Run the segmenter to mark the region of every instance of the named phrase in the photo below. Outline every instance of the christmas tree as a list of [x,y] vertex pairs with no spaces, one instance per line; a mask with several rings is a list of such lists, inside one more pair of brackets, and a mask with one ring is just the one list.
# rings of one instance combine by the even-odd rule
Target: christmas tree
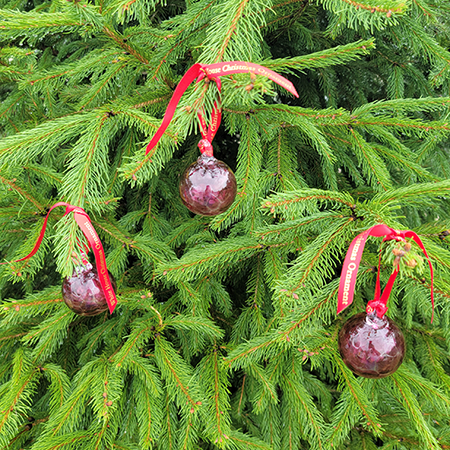
[[[447,0],[207,0],[158,2],[151,0],[1,0],[0,18],[0,257],[0,450],[273,449],[450,449],[450,237],[449,200],[450,6]],[[374,296],[378,271],[384,288],[394,270],[400,272],[387,303],[388,315],[403,333],[406,349],[399,368],[381,379],[354,375],[339,352],[338,335],[347,319],[363,311]],[[62,285],[88,268],[86,238],[73,215],[60,206],[51,211],[39,250],[29,259],[51,207],[60,201],[84,209],[104,246],[107,266],[116,281],[117,305],[112,314],[102,306],[91,316],[72,311],[63,300]],[[229,209],[216,215],[195,215],[180,200],[179,184],[185,170],[199,157],[198,142],[220,109],[223,121],[213,141],[214,155],[234,170],[238,192]],[[418,233],[434,268],[433,281],[423,249],[411,238],[388,241],[369,236],[359,267],[353,304],[337,315],[340,275],[349,245],[358,234],[378,224]],[[158,143],[146,152],[146,147],[159,128],[174,90],[190,68],[237,61],[256,64],[286,77],[295,87],[299,98],[265,76],[243,72],[214,78],[204,70],[182,95],[171,120]]]

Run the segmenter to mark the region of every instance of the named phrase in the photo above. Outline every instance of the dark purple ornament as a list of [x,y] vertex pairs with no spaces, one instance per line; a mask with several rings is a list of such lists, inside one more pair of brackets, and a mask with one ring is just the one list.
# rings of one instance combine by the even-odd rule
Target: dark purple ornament
[[234,174],[228,165],[212,156],[202,154],[197,161],[189,166],[182,176],[179,189],[182,202],[188,209],[196,214],[208,216],[213,216],[222,213],[228,209],[235,199],[237,188],[236,180]]
[[357,375],[368,378],[382,378],[392,374],[396,371],[402,362],[405,354],[405,342],[403,334],[397,326],[389,317],[385,316],[379,318],[375,312],[368,314],[366,312],[360,313],[350,317],[339,332],[338,341],[339,350],[344,363]]
[[[71,277],[65,278],[62,285],[62,294],[65,304],[74,312],[83,316],[94,316],[100,314],[108,309],[108,305],[102,288],[96,267],[89,263],[84,266],[78,266],[74,271]],[[108,271],[109,276],[114,290],[116,290],[116,284],[114,278]]]

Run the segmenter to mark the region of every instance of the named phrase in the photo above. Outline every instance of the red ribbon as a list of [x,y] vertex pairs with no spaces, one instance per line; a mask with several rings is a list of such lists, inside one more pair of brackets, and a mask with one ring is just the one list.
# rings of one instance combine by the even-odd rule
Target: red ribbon
[[[350,245],[345,258],[342,270],[338,294],[338,298],[337,315],[352,303],[354,294],[354,289],[358,270],[365,244],[368,236],[380,237],[385,236],[382,242],[391,240],[404,241],[408,238],[412,238],[422,250],[428,261],[431,277],[431,299],[433,311],[431,321],[433,321],[434,309],[434,304],[433,281],[434,277],[432,265],[423,243],[415,232],[408,230],[396,230],[383,224],[379,224],[372,227],[357,236]],[[381,319],[387,310],[386,304],[399,271],[399,266],[397,265],[390,277],[381,296],[380,295],[380,263],[377,274],[377,280],[374,299],[368,303],[366,310],[367,314],[375,311]]]
[[[39,236],[31,252],[26,256],[12,262],[19,262],[30,258],[36,254],[42,242],[46,229],[49,216],[53,209],[60,206],[66,206],[66,210],[64,216],[72,212],[76,221],[89,243],[90,248],[92,248],[94,253],[98,274],[100,278],[100,282],[111,314],[117,305],[117,299],[108,274],[103,246],[93,226],[87,213],[82,208],[74,206],[64,202],[58,202],[50,208],[46,216]],[[87,263],[84,250],[81,247],[82,258],[83,264]],[[8,264],[6,263],[0,263],[1,264]]]
[[[151,140],[146,149],[146,155],[156,145],[169,125],[174,114],[178,103],[183,94],[191,83],[197,78],[197,83],[202,80],[205,76],[209,79],[216,82],[220,93],[220,82],[219,77],[221,76],[239,73],[250,73],[265,76],[283,87],[297,97],[299,96],[292,83],[282,76],[271,70],[257,64],[240,61],[234,61],[205,65],[207,64],[194,64],[184,75],[177,86],[168,105],[164,118],[158,130]],[[206,123],[202,115],[199,113],[202,137],[204,142],[199,144],[202,153],[207,153],[212,150],[211,142],[220,123],[221,115],[220,107],[215,103],[213,110],[213,114],[209,129],[206,131]]]
[[[209,156],[213,156],[213,148],[211,143],[216,134],[221,122],[222,112],[220,107],[215,101],[213,108],[211,116],[210,124],[211,125],[207,126],[203,113],[198,112],[198,116],[200,125],[200,130],[202,138],[198,145],[201,153]],[[221,82],[219,78],[215,79],[220,97],[221,87]]]

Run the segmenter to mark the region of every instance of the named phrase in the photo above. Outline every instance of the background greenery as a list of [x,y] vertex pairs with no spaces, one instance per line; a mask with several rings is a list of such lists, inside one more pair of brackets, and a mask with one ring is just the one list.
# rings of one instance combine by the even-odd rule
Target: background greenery
[[[108,267],[118,281],[119,304],[114,313],[87,319],[73,314],[61,300],[61,278],[72,273],[78,238],[84,239],[72,218],[55,209],[40,252],[29,261],[0,265],[0,449],[54,450],[59,449],[366,449],[450,449],[449,304],[450,288],[449,201],[450,7],[447,0],[216,0],[155,2],[151,0],[0,1],[0,256],[7,262],[26,256],[35,243],[48,207],[60,200],[86,208],[106,248]],[[388,304],[389,314],[403,330],[408,346],[404,363],[394,375],[378,381],[355,377],[341,362],[335,338],[344,321],[373,298],[380,240],[369,240],[359,272],[354,305],[336,318],[336,299],[341,265],[350,241],[361,231],[382,221],[393,228],[415,230],[423,240],[435,267],[436,314],[432,325],[428,268],[416,245],[401,263],[401,273]],[[214,141],[215,155],[235,169],[239,192],[230,210],[214,218],[194,216],[178,200],[178,177],[198,156],[197,110],[204,106],[209,113],[218,91],[213,83],[189,88],[160,144],[146,157],[144,149],[159,125],[173,90],[191,64],[238,60],[257,62],[290,78],[300,95],[298,100],[266,79],[245,74],[222,78],[223,123]],[[382,282],[386,281],[392,269],[395,243],[382,246]]]

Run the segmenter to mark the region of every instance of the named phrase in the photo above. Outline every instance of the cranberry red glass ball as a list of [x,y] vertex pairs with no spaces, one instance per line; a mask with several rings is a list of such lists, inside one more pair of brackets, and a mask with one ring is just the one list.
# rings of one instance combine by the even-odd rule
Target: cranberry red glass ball
[[392,374],[396,371],[402,362],[405,354],[405,342],[403,334],[394,322],[386,316],[380,318],[374,313],[368,314],[364,312],[354,315],[347,321],[339,332],[338,343],[340,354],[345,364],[357,375],[368,378],[382,378]]
[[190,165],[182,176],[179,189],[182,202],[188,209],[196,214],[208,216],[213,216],[222,213],[228,209],[235,199],[237,188],[236,180],[234,175],[230,168],[223,162],[218,160],[212,156],[201,155],[196,162]]
[[[100,281],[96,267],[88,263],[86,266],[80,266],[75,269],[71,277],[65,278],[62,285],[62,294],[65,304],[74,312],[83,316],[94,316],[100,314],[108,309],[108,305]],[[112,275],[108,272],[114,291],[116,288],[116,284]]]

